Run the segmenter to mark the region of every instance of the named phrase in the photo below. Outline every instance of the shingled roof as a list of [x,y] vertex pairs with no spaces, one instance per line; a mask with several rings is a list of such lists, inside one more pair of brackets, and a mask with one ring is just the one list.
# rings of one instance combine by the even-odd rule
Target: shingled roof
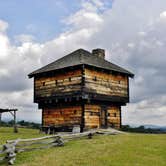
[[99,68],[105,69],[108,70],[122,73],[126,74],[131,77],[135,76],[134,75],[134,74],[127,70],[106,60],[97,56],[95,56],[91,53],[90,52],[83,49],[79,49],[75,51],[53,62],[33,72],[28,75],[29,77],[30,78],[38,74],[43,73],[44,73],[57,70],[59,69],[63,69],[63,68],[75,66],[83,64],[93,66]]

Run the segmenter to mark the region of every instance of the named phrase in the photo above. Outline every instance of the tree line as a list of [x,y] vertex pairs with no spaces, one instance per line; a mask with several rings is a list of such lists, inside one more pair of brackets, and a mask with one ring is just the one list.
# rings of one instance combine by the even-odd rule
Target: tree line
[[[33,122],[30,122],[22,120],[20,121],[18,121],[17,124],[18,127],[23,127],[36,129],[40,129],[41,128],[41,124]],[[12,121],[1,121],[1,122],[0,126],[7,127],[12,127],[14,124],[14,120],[10,120]]]
[[166,128],[165,130],[158,128],[145,128],[145,126],[133,127],[132,127],[128,125],[123,125],[121,128],[122,131],[130,132],[139,133],[158,133],[156,134],[161,133],[166,133]]

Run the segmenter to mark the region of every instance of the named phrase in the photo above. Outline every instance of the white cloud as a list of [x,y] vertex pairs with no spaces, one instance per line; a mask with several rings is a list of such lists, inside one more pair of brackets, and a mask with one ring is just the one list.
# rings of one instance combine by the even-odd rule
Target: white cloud
[[15,42],[18,43],[32,42],[35,40],[35,37],[31,35],[23,34],[15,36]]
[[135,44],[133,43],[128,43],[128,47],[130,48],[134,48],[135,46]]
[[160,14],[160,18],[166,19],[166,11],[164,11]]
[[166,104],[165,106],[166,100],[166,95],[162,95],[164,96],[155,96],[154,98],[150,98],[139,102],[137,103],[133,103],[126,106],[128,107],[123,107],[123,122],[129,124],[133,125],[134,124],[142,125],[151,124],[155,124],[159,126],[165,126],[166,124],[165,120],[166,118],[166,113],[165,115],[166,108]]
[[85,28],[89,29],[91,28],[95,29],[93,28],[98,28],[98,26],[102,24],[103,20],[100,14],[98,13],[98,9],[101,9],[99,8],[101,7],[98,8],[98,5],[90,3],[91,2],[86,2],[82,3],[82,9],[77,12],[74,14],[70,16],[66,19],[63,21],[68,25],[72,25],[72,31],[73,29],[75,30]]
[[7,36],[6,37],[6,33],[5,33],[8,27],[8,23],[4,21],[0,20],[0,60],[4,58],[9,52],[9,40]]
[[103,2],[100,0],[92,0],[92,1],[97,7],[101,7],[100,8],[104,6]]
[[[166,59],[165,55],[166,49],[166,41],[165,36],[166,30],[165,17],[166,1],[160,0],[159,1],[153,0],[148,1],[140,0],[125,0],[127,1],[118,0],[114,1],[112,8],[105,8],[103,1],[94,0],[82,1],[82,8],[65,19],[66,26],[69,26],[67,31],[55,38],[42,44],[36,43],[31,40],[22,40],[21,44],[18,46],[11,45],[9,37],[5,34],[8,24],[0,23],[0,30],[3,31],[0,35],[0,44],[2,42],[0,58],[2,59],[0,62],[0,89],[1,105],[5,107],[14,102],[21,109],[27,110],[31,109],[38,109],[35,107],[33,108],[32,99],[33,94],[31,90],[32,88],[32,80],[28,80],[26,75],[35,69],[55,60],[72,51],[81,47],[90,50],[97,47],[105,48],[107,53],[106,58],[113,62],[132,70],[135,74],[135,80],[131,80],[131,104],[124,108],[123,117],[123,123],[148,124],[155,124],[166,125],[166,111],[165,113],[166,105],[165,97],[166,91],[165,87],[166,77],[165,79],[166,71]],[[22,94],[24,96],[23,101],[21,98]]]
[[4,68],[0,69],[0,77],[6,76],[10,75],[9,74],[7,69],[2,69]]
[[6,32],[6,31],[8,27],[8,23],[2,20],[0,20],[0,32],[3,33],[1,32]]

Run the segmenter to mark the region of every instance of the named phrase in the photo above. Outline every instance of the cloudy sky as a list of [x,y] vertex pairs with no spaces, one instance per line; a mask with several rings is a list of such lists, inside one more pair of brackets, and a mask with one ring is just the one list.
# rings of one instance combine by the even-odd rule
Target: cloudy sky
[[[40,122],[41,118],[41,113],[33,102],[33,79],[28,79],[27,75],[34,70],[53,61],[78,48],[83,48],[90,51],[95,48],[104,48],[106,51],[106,59],[111,61],[128,69],[135,74],[135,78],[130,80],[130,92],[131,102],[125,107],[123,107],[123,124],[143,124],[166,125],[166,32],[166,1],[164,0],[79,0],[73,0],[69,4],[69,0],[49,0],[45,1],[37,0],[21,0],[1,0],[0,3],[0,108],[14,107],[19,108],[18,116],[18,120],[22,119],[32,121],[36,121]],[[6,114],[3,119],[11,117]]]

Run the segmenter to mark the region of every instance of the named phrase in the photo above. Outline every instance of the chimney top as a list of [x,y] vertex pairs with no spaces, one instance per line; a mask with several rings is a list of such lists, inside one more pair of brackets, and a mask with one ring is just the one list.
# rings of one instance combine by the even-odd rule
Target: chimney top
[[96,48],[98,49],[93,49],[92,51],[92,55],[96,56],[100,58],[105,59],[105,50],[104,49]]

